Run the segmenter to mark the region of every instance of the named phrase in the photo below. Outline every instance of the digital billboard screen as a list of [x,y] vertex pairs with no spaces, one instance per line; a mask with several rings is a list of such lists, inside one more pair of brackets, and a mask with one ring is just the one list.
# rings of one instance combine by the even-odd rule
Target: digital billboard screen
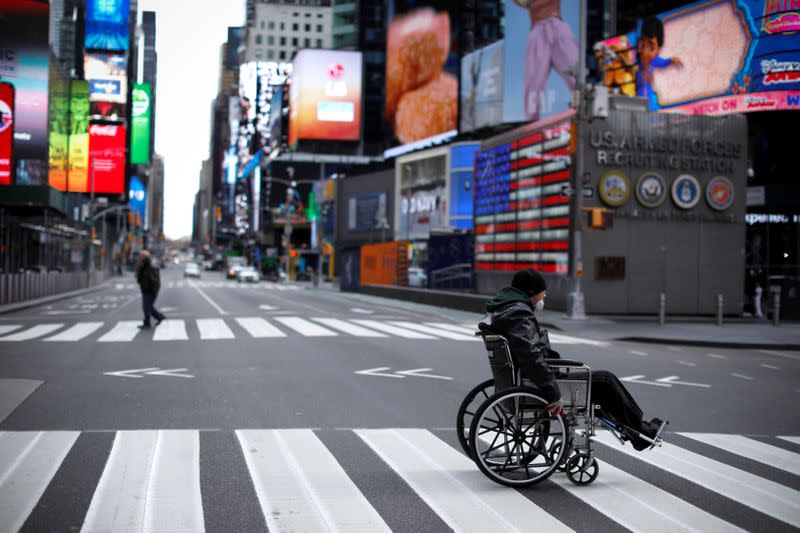
[[94,182],[94,192],[104,194],[120,194],[124,192],[125,178],[125,165],[126,131],[125,127],[120,125],[92,124],[89,127],[89,163],[88,170],[89,178],[88,191],[80,191],[89,193]]
[[718,114],[772,110],[800,109],[800,53],[797,37],[800,26],[800,6],[797,2],[766,0],[714,0],[695,3],[640,21],[633,32],[596,43],[595,50],[602,68],[604,81],[611,92],[647,98],[650,109],[693,114]]
[[46,184],[48,169],[48,106],[49,50],[48,39],[49,3],[30,0],[0,0],[0,69],[0,78],[15,87],[14,128],[14,144],[13,148],[18,184]]
[[129,0],[86,0],[85,48],[94,49],[120,51],[126,51],[129,47],[129,21],[130,15]]
[[88,84],[85,80],[71,80],[69,113],[68,180],[67,186],[70,192],[87,192],[87,184],[89,149],[88,127],[89,123],[89,110],[90,106]]
[[458,124],[458,80],[459,60],[457,46],[458,3],[447,1],[416,2],[409,0],[393,1],[394,11],[387,12],[386,85],[385,117],[389,124],[394,137],[400,144],[413,143],[436,137],[443,138],[457,134]]
[[85,78],[89,83],[89,91],[90,101],[97,102],[107,102],[124,104],[127,100],[127,59],[125,55],[91,52],[84,55],[84,70]]
[[546,118],[569,108],[576,85],[576,75],[579,56],[579,2],[568,0],[559,0],[543,2],[504,0],[504,41],[503,122],[530,122]]
[[67,184],[69,124],[69,97],[70,81],[62,73],[57,63],[53,62],[50,67],[51,73],[49,88],[50,95],[49,100],[49,167],[48,182],[50,186],[62,191],[66,191]]
[[148,83],[134,84],[132,95],[132,113],[131,136],[131,164],[147,164],[150,160],[151,103],[151,85]]
[[346,141],[356,141],[360,139],[362,106],[362,53],[353,51],[305,49],[298,52],[294,57],[292,82],[290,88],[290,104],[288,144],[292,147],[299,139],[308,139]]
[[14,87],[7,83],[0,83],[0,185],[7,185],[11,184],[11,178],[13,151],[14,93]]
[[145,220],[146,210],[146,188],[142,181],[139,177],[134,176],[130,178],[129,193],[129,206],[132,212],[138,213],[143,221]]
[[461,103],[460,132],[467,132],[487,126],[491,126],[502,123],[503,103],[503,75],[504,43],[499,41],[464,56],[461,60]]

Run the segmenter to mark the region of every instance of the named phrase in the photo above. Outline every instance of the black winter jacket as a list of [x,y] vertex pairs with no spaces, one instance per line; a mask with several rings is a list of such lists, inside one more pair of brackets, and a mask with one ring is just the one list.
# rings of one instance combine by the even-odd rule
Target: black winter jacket
[[151,261],[148,259],[142,262],[136,273],[136,278],[141,290],[142,294],[158,294],[160,287],[160,275],[158,269],[152,265]]
[[511,287],[506,287],[487,303],[487,313],[478,326],[481,331],[501,335],[507,339],[514,363],[521,371],[524,378],[532,381],[541,392],[545,400],[552,402],[560,399],[560,393],[552,371],[547,365],[544,358],[559,356],[550,349],[547,331],[540,328],[529,299],[522,291]]

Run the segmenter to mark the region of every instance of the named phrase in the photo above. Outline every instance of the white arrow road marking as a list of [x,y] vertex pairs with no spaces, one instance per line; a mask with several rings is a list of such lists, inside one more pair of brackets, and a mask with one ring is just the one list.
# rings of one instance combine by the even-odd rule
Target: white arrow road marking
[[669,376],[655,380],[660,383],[666,383],[678,385],[694,386],[695,387],[710,388],[711,386],[707,384],[689,382],[679,381],[678,382],[679,376]]
[[353,372],[356,374],[378,376],[403,379],[405,376],[394,374],[386,374],[381,372],[386,370],[390,370],[390,367],[376,367],[376,368],[357,371]]
[[412,376],[422,377],[426,377],[435,379],[452,380],[452,377],[428,374],[424,373],[433,370],[432,368],[421,368],[415,369],[395,372],[398,374]]
[[621,381],[637,383],[657,386],[666,387],[671,387],[671,385],[667,383],[661,383],[652,381],[648,381],[641,379],[645,377],[644,375],[633,375],[630,376],[619,378]]
[[182,374],[178,372],[184,372],[188,370],[187,368],[160,369],[159,367],[152,367],[150,368],[135,369],[103,373],[106,375],[133,378],[141,378],[147,375],[151,375],[173,377],[193,378],[196,376],[189,374]]

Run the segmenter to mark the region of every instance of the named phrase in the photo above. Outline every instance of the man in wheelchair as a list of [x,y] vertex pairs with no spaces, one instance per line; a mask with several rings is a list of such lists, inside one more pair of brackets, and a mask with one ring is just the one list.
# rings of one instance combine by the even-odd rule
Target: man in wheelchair
[[[503,288],[487,304],[487,313],[479,324],[479,329],[484,332],[503,336],[507,339],[512,356],[524,379],[530,380],[539,390],[547,403],[547,410],[554,416],[563,412],[564,407],[554,374],[545,362],[545,358],[559,358],[559,354],[551,349],[546,330],[540,328],[535,314],[543,309],[546,296],[546,282],[542,275],[534,269],[524,269],[514,275],[511,286]],[[659,439],[666,423],[657,418],[647,421],[643,420],[643,412],[628,391],[615,375],[607,371],[592,371],[591,389],[592,403],[600,406],[602,412],[597,415],[629,440],[636,450],[641,451],[652,447],[654,441]],[[640,434],[649,437],[649,441],[641,438]]]

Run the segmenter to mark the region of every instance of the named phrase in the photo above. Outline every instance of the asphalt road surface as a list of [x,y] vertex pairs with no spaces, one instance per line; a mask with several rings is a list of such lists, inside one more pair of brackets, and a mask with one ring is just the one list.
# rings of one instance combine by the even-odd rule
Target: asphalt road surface
[[800,395],[800,353],[649,345],[599,340],[551,331],[552,344],[563,356],[584,361],[594,369],[609,369],[625,380],[647,416],[670,419],[663,447],[640,454],[600,433],[595,448],[601,471],[593,486],[577,487],[559,473],[538,486],[519,490],[502,487],[485,478],[461,450],[455,432],[456,411],[467,391],[490,376],[484,346],[470,334],[481,316],[293,284],[240,284],[208,271],[198,280],[184,280],[180,268],[162,270],[163,287],[156,304],[168,317],[158,328],[140,331],[141,299],[131,275],[115,279],[105,289],[0,317],[0,530],[172,531],[357,530],[431,531],[560,530],[591,531],[725,531],[729,530],[790,531],[800,526],[800,421],[793,408]]

